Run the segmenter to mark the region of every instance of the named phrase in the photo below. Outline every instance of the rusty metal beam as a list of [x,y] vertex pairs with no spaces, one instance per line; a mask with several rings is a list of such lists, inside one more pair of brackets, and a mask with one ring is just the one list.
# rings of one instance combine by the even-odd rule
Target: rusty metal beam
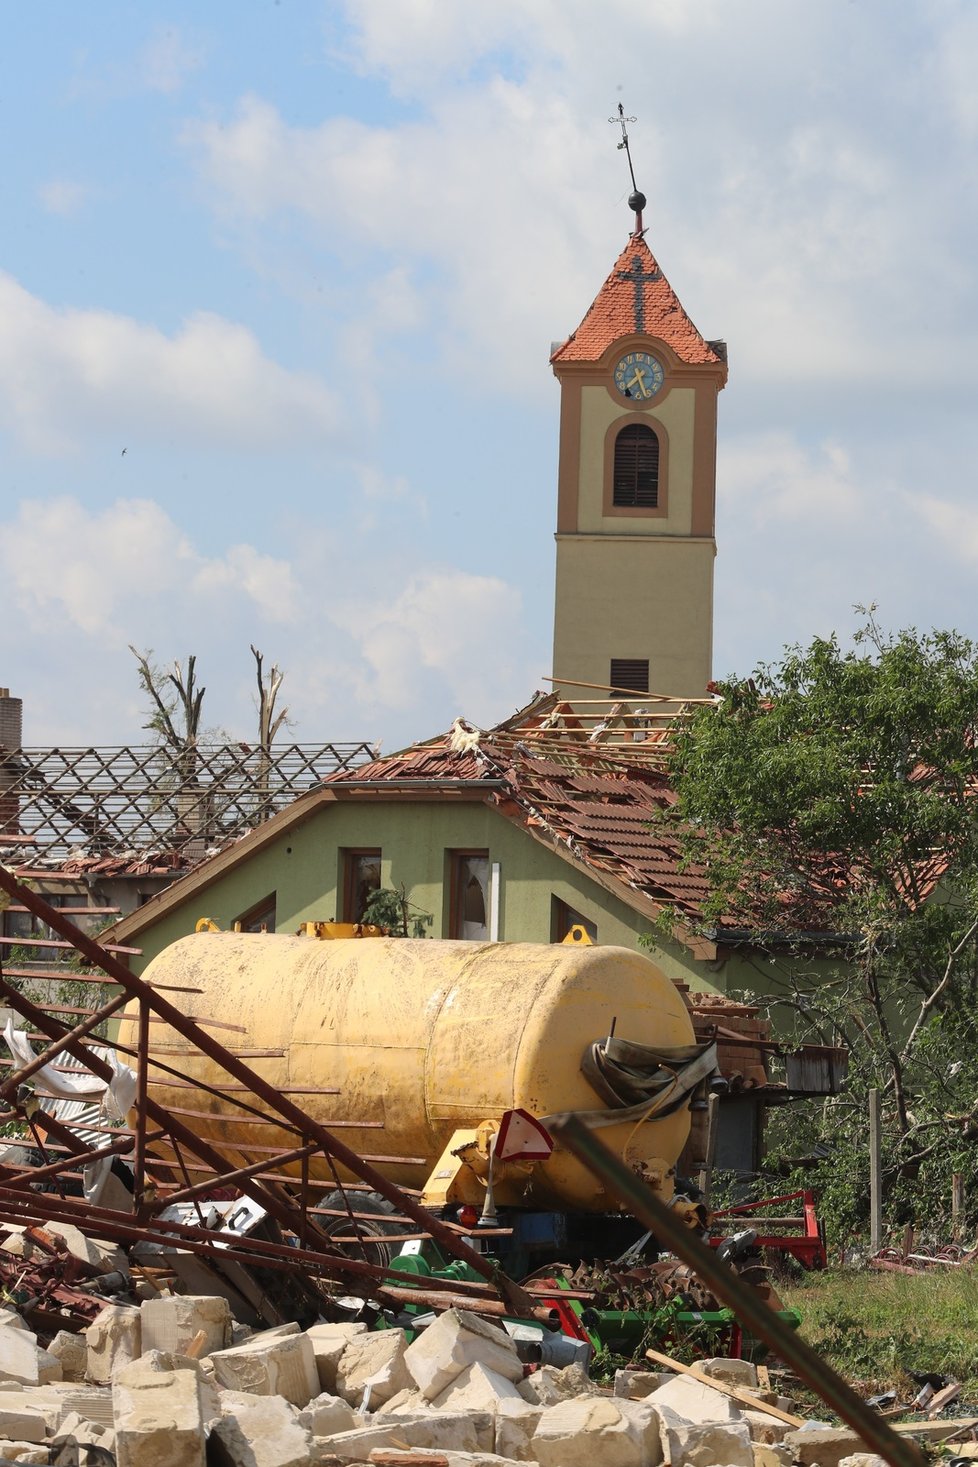
[[686,1226],[679,1216],[662,1202],[655,1192],[615,1155],[576,1117],[568,1114],[548,1124],[549,1131],[601,1181],[609,1195],[616,1198],[707,1285],[712,1291],[858,1434],[860,1438],[893,1467],[921,1467],[922,1459],[913,1443],[900,1438],[877,1412],[870,1408],[805,1340],[782,1322],[768,1304]]
[[[232,1077],[248,1087],[253,1094],[352,1173],[433,1237],[452,1256],[464,1261],[501,1293],[514,1314],[532,1307],[529,1296],[498,1269],[498,1265],[473,1250],[452,1231],[336,1137],[190,1019],[36,893],[22,886],[11,873],[0,865],[0,887],[71,944],[95,967],[99,967],[134,999],[151,1006],[153,1011]],[[245,1178],[241,1188],[291,1231],[308,1228],[314,1240],[325,1241],[323,1233],[311,1223],[308,1214],[299,1220],[295,1207],[283,1199],[277,1187],[262,1186],[253,1178]],[[145,1102],[146,1114],[169,1131],[179,1141],[218,1170],[228,1169],[221,1155],[148,1096]],[[68,1038],[64,1047],[77,1055],[79,1051],[90,1068],[108,1080],[109,1069],[81,1046]],[[32,1005],[34,1021],[55,1039],[63,1027]]]

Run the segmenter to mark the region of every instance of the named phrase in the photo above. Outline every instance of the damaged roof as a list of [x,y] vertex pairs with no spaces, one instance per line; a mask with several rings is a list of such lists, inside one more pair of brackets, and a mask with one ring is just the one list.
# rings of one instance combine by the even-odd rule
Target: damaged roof
[[330,787],[352,786],[363,792],[371,785],[378,792],[421,779],[435,787],[490,780],[497,786],[484,792],[487,802],[560,853],[621,885],[626,891],[652,900],[657,906],[668,905],[689,919],[695,919],[709,890],[701,872],[681,869],[679,842],[657,823],[663,810],[676,802],[663,771],[623,760],[621,747],[575,745],[544,726],[544,712],[558,702],[553,697],[537,705],[536,717],[521,728],[516,719],[487,732],[469,732],[460,723],[439,738],[326,778]]
[[615,341],[634,334],[645,334],[664,341],[685,364],[725,366],[725,349],[722,343],[706,341],[689,318],[643,237],[632,235],[577,329],[551,356],[551,363],[597,362]]

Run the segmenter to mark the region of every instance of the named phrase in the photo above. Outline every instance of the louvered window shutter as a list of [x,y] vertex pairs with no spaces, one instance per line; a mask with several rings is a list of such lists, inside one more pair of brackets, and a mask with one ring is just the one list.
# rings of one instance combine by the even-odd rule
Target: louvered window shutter
[[614,690],[648,693],[650,685],[650,665],[647,659],[612,658],[610,664],[610,675],[609,684]]
[[656,508],[658,504],[659,442],[654,430],[644,424],[632,423],[622,429],[615,440],[613,480],[613,505],[617,507]]

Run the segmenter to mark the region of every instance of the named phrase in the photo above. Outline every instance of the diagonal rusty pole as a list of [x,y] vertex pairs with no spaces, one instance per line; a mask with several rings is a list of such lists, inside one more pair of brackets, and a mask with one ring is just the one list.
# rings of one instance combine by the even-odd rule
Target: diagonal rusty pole
[[893,1467],[921,1467],[922,1459],[913,1443],[902,1439],[877,1412],[870,1408],[807,1342],[784,1324],[762,1298],[688,1228],[631,1169],[611,1153],[578,1118],[568,1114],[548,1124],[548,1129],[602,1182],[608,1194],[623,1202],[630,1213],[647,1227],[727,1305],[821,1397],[874,1451]]
[[[411,1219],[451,1255],[463,1261],[501,1290],[515,1314],[531,1306],[529,1297],[491,1261],[468,1246],[454,1232],[313,1119],[161,995],[34,892],[22,886],[10,872],[0,864],[0,887],[73,945],[134,998],[151,1005],[156,1014],[233,1077],[242,1082],[270,1108],[294,1124],[302,1133],[316,1140],[320,1147]],[[225,1169],[224,1159],[148,1097],[145,1111],[159,1124],[164,1124],[202,1158]],[[245,1179],[242,1189],[292,1229],[296,1219],[284,1202],[272,1197],[252,1179]],[[66,1042],[71,1053],[80,1050],[92,1068],[97,1057]],[[109,1066],[103,1064],[101,1078],[110,1078]],[[323,1236],[313,1227],[313,1236]]]

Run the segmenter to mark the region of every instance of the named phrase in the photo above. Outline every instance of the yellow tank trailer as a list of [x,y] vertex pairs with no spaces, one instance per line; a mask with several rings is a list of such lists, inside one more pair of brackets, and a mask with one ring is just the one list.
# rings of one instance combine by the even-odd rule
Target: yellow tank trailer
[[[504,1113],[519,1107],[540,1120],[566,1110],[584,1113],[603,1141],[668,1197],[673,1193],[673,1170],[689,1132],[689,1095],[713,1070],[712,1055],[696,1045],[687,1008],[675,986],[644,956],[622,948],[392,939],[319,941],[313,937],[201,931],[170,946],[147,966],[145,981],[200,990],[180,998],[188,1015],[222,1023],[216,1035],[277,1087],[294,1087],[297,1101],[323,1124],[354,1122],[340,1132],[345,1142],[361,1153],[385,1158],[378,1166],[394,1183],[422,1189],[425,1203],[438,1210],[485,1200],[490,1142]],[[558,1147],[546,1161],[494,1162],[495,1205],[542,1212],[606,1214],[617,1206],[578,1162]],[[172,1086],[151,1068],[152,1095],[170,1106],[208,1114],[195,1122],[202,1134],[247,1147],[291,1144],[283,1133],[234,1118],[210,1095]],[[152,1026],[150,1051],[205,1082],[221,1083],[208,1061],[168,1027]],[[315,1176],[325,1189],[333,1184],[329,1170],[321,1164]],[[135,1039],[133,1020],[123,1019],[123,1043]]]

